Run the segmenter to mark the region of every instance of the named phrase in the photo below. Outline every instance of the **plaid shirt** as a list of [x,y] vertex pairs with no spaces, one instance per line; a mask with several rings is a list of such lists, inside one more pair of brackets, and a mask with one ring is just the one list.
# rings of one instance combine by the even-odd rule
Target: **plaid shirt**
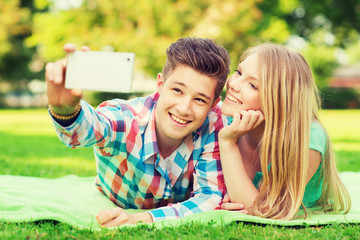
[[[154,209],[149,211],[154,221],[166,219],[178,218],[192,214],[214,209],[218,207],[226,190],[224,184],[220,161],[220,157],[217,139],[217,133],[227,122],[226,118],[221,115],[220,107],[216,106],[208,115],[203,125],[197,130],[188,135],[180,146],[168,159],[164,160],[159,153],[155,129],[155,108],[159,94],[155,93],[147,97],[133,99],[128,101],[117,99],[102,103],[96,111],[85,102],[81,100],[82,110],[77,120],[71,126],[63,127],[53,120],[54,125],[61,140],[64,144],[73,148],[84,147],[93,147],[97,165],[97,172],[96,185],[109,199],[122,208],[147,209]],[[173,162],[169,169],[166,161]]]

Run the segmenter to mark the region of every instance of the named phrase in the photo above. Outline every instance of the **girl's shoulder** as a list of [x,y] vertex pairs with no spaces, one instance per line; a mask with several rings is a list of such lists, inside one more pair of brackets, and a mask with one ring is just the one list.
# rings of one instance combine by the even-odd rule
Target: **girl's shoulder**
[[321,123],[315,120],[313,121],[312,122],[310,132],[310,149],[312,149],[320,152],[323,158],[325,154],[327,143],[327,139],[328,139],[326,130],[324,128],[321,124]]

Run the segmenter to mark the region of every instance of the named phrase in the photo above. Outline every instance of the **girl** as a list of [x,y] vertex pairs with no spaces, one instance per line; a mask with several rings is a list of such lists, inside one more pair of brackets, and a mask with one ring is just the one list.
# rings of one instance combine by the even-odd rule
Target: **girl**
[[[233,122],[219,132],[219,141],[221,160],[226,185],[230,202],[237,203],[243,203],[245,208],[249,213],[262,217],[287,220],[292,219],[301,207],[321,206],[330,211],[343,212],[347,213],[350,209],[351,203],[350,197],[338,174],[329,138],[318,117],[319,103],[318,89],[315,85],[310,68],[303,57],[299,54],[290,51],[285,47],[273,44],[263,44],[246,51],[236,71],[228,80],[227,93],[221,109],[225,115],[233,117]],[[221,209],[231,209],[230,204],[225,199]]]

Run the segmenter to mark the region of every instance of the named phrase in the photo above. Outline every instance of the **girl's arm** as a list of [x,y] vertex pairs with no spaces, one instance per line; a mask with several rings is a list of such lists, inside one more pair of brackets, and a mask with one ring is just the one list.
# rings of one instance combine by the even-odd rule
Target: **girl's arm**
[[306,184],[309,182],[317,170],[320,164],[322,157],[321,153],[318,151],[311,149],[309,151],[309,156],[308,169],[307,173]]
[[252,181],[248,175],[245,169],[240,151],[236,143],[235,144],[229,141],[222,140],[219,136],[220,155],[224,177],[229,197],[231,202],[238,203],[243,203],[245,209],[249,210],[250,215],[251,213],[251,208],[255,200],[259,193],[258,189],[253,185]]
[[[233,204],[242,203],[246,206],[244,207],[251,212],[251,208],[259,192],[253,184],[251,179],[247,174],[244,166],[242,156],[238,147],[237,142],[238,138],[246,133],[235,126],[239,126],[241,121],[245,120],[245,118],[240,119],[234,115],[234,120],[232,124],[222,129],[219,134],[219,143],[221,160],[225,181],[227,188],[230,201],[231,202],[222,204],[222,209],[231,210],[236,210],[236,206]],[[319,167],[321,160],[321,153],[315,150],[310,149],[309,154],[309,162],[306,183],[309,182]]]
[[256,198],[259,193],[256,187],[253,185],[252,180],[247,174],[239,148],[237,144],[239,138],[259,125],[264,119],[263,115],[261,111],[241,111],[240,114],[236,113],[234,115],[232,124],[222,129],[219,133],[219,138],[220,156],[225,182],[230,200],[231,202],[244,203],[245,209],[250,210]]

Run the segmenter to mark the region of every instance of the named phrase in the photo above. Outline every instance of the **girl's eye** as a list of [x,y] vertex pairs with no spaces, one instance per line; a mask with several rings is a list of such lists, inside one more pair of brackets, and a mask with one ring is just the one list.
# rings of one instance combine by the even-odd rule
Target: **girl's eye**
[[251,87],[252,88],[256,90],[257,90],[257,88],[254,84],[250,83],[249,83]]
[[243,74],[237,69],[236,68],[235,73],[240,76]]

